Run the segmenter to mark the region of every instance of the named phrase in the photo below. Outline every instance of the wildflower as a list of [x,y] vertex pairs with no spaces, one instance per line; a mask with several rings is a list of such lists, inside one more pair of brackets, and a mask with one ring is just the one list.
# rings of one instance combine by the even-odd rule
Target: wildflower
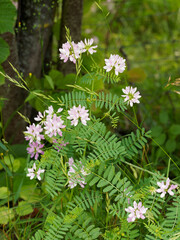
[[63,62],[67,62],[69,58],[70,53],[70,49],[71,47],[69,43],[67,43],[69,42],[65,43],[61,46],[63,47],[59,49],[60,53],[60,59],[63,60],[65,61]]
[[134,88],[129,86],[124,89],[121,90],[126,94],[121,96],[124,97],[125,97],[124,102],[126,102],[126,100],[131,107],[132,107],[134,103],[139,103],[141,102],[137,99],[141,98],[139,91],[136,92],[137,88],[136,87]]
[[37,142],[31,142],[33,143],[29,143],[29,147],[27,149],[28,152],[31,156],[32,159],[35,155],[35,158],[37,161],[39,154],[44,154],[44,152],[40,149],[44,147],[44,144],[40,144]]
[[48,107],[48,110],[45,110],[45,113],[48,113],[48,115],[52,115],[54,112],[53,106],[52,105]]
[[145,219],[144,213],[145,214],[148,208],[144,208],[146,207],[142,206],[142,202],[140,202],[137,204],[135,200],[133,203],[134,208],[130,206],[131,207],[125,208],[126,213],[127,212],[130,213],[127,219],[128,222],[134,222],[136,218],[141,219],[139,218],[144,219]]
[[85,38],[84,42],[82,41],[78,43],[78,46],[81,52],[82,53],[87,51],[88,52],[91,54],[95,53],[96,52],[95,48],[97,48],[97,44],[96,46],[92,46],[92,45],[94,41],[92,37],[91,39],[87,39],[87,41]]
[[[48,110],[45,110],[44,115],[46,113],[50,116],[52,116],[54,112],[53,106],[52,105],[48,107]],[[59,108],[57,111],[57,113],[64,111],[63,110],[63,108]]]
[[162,198],[167,194],[165,193],[169,193],[172,197],[174,194],[174,192],[172,190],[178,187],[176,186],[178,185],[173,185],[173,183],[170,187],[170,180],[168,177],[165,184],[162,180],[162,182],[157,182],[157,184],[160,188],[155,191],[162,194],[159,196]]
[[71,122],[71,126],[72,125],[76,126],[78,123],[78,119],[80,118],[83,125],[84,125],[88,124],[85,122],[88,120],[90,120],[88,112],[90,110],[85,110],[85,109],[84,105],[82,108],[81,105],[77,106],[79,107],[72,106],[74,107],[72,108],[68,111],[69,116],[66,118],[72,120]]
[[38,115],[33,119],[36,121],[42,121],[45,116],[45,111],[43,115],[41,112],[38,112]]
[[35,125],[34,123],[28,127],[26,127],[27,129],[28,130],[24,132],[26,136],[25,135],[25,139],[30,141],[31,144],[34,140],[38,142],[39,144],[42,138],[43,140],[44,138],[45,137],[41,134],[40,134],[43,130],[41,126],[39,124]]
[[45,172],[45,170],[40,168],[39,168],[37,172],[36,170],[36,164],[34,163],[32,168],[28,168],[28,174],[26,176],[30,177],[30,181],[31,180],[36,176],[38,180],[41,180],[41,178],[40,174]]
[[62,48],[59,49],[60,53],[60,58],[62,61],[63,59],[65,63],[66,61],[67,63],[68,59],[74,63],[74,64],[76,63],[76,59],[80,58],[81,51],[80,50],[78,44],[77,44],[73,42],[71,42],[71,44],[68,42],[67,42],[62,45]]
[[125,59],[124,59],[118,55],[113,55],[111,54],[109,59],[105,59],[105,64],[107,65],[103,67],[106,71],[107,72],[111,71],[114,67],[115,71],[115,74],[118,75],[118,74],[123,72],[124,71],[126,66],[125,63]]
[[67,126],[63,125],[64,121],[62,120],[60,116],[59,117],[55,114],[51,115],[53,116],[49,115],[48,115],[45,122],[44,121],[45,128],[44,126],[45,131],[45,135],[46,134],[50,137],[56,136],[58,133],[61,137],[62,136],[62,132],[61,129],[66,127]]
[[[68,175],[69,177],[69,185],[67,185],[71,188],[73,188],[79,184],[83,189],[85,184],[86,184],[85,179],[85,178],[81,176],[80,175],[76,166],[74,163],[74,159],[72,157],[70,158],[69,159],[69,163],[68,161],[69,167]],[[84,166],[82,166],[80,170],[80,173],[85,176],[89,174],[90,173],[88,173],[84,170]]]

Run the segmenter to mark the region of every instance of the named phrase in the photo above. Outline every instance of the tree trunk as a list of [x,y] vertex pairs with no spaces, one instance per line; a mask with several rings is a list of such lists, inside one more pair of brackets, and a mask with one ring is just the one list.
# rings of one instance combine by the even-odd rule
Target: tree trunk
[[[10,143],[20,143],[24,141],[23,130],[25,130],[25,126],[26,124],[25,122],[19,115],[16,111],[18,110],[19,111],[23,114],[25,114],[25,110],[23,106],[24,100],[26,96],[27,93],[22,89],[17,87],[6,79],[4,84],[0,87],[0,96],[1,96],[8,99],[4,101],[4,105],[2,110],[3,134],[3,138]],[[19,69],[18,59],[17,48],[16,40],[14,35],[10,33],[5,33],[3,34],[2,35],[3,39],[7,42],[10,48],[10,55],[6,61],[2,64],[4,70],[6,74],[13,78],[16,78],[16,75],[14,71],[9,64],[9,62],[13,64],[13,66],[17,69]]]
[[[4,71],[10,76],[14,79],[16,77],[14,72],[8,63],[8,61],[12,63],[22,74],[23,72],[23,77],[26,78],[30,72],[38,78],[40,78],[43,66],[44,59],[51,35],[55,10],[57,4],[57,0],[42,0],[38,1],[28,0],[19,0],[18,6],[17,35],[15,39],[15,35],[9,33],[3,34],[3,37],[10,47],[10,56],[3,64]],[[7,127],[3,136],[8,142],[13,143],[21,143],[24,141],[24,137],[23,132],[25,129],[26,122],[15,112],[18,110],[23,114],[30,117],[31,111],[31,107],[27,104],[25,109],[23,105],[26,97],[28,93],[17,87],[13,84],[8,81],[0,88],[0,95],[8,100],[4,102],[3,111],[3,124]]]
[[38,1],[28,0],[19,0],[18,20],[21,27],[19,27],[17,35],[18,47],[19,60],[20,70],[23,74],[25,78],[30,72],[38,78],[42,77],[41,76],[41,70],[43,66],[44,58],[51,36],[53,23],[56,4],[56,1],[52,0],[42,0]]
[[[67,42],[66,37],[66,33],[65,26],[70,29],[70,33],[72,38],[72,41],[76,42],[80,41],[81,37],[81,26],[82,20],[83,4],[83,0],[63,0],[62,9],[62,14],[60,31],[60,35],[59,48],[61,48],[63,43]],[[67,61],[69,62],[64,63],[59,61],[58,69],[64,73],[62,74],[74,73],[76,72],[75,65],[71,62]]]

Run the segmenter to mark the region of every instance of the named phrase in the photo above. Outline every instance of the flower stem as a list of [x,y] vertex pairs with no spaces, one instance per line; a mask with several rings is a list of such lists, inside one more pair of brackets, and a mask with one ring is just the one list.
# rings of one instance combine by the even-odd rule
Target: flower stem
[[137,118],[136,113],[134,106],[133,107],[133,111],[135,119],[135,121],[137,125],[138,126],[139,126]]

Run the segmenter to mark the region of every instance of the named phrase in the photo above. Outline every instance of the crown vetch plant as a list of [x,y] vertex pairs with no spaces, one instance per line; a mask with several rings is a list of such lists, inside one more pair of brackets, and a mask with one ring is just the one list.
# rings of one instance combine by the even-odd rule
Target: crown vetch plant
[[174,194],[174,192],[172,190],[177,188],[177,185],[172,184],[170,187],[170,180],[171,179],[167,178],[166,183],[165,185],[164,181],[160,182],[157,182],[157,184],[160,188],[155,191],[162,194],[159,196],[162,198],[167,194],[165,193],[169,193],[172,197]]
[[[169,166],[167,168],[167,177],[152,169],[151,163],[141,165],[140,161],[146,152],[146,148],[151,132],[139,127],[138,122],[134,123],[133,118],[127,115],[127,110],[131,112],[131,106],[135,115],[134,104],[139,104],[142,97],[136,87],[122,85],[122,92],[116,95],[103,91],[95,92],[94,87],[97,80],[96,76],[101,76],[106,83],[120,81],[121,74],[126,70],[125,60],[121,56],[111,54],[109,59],[105,59],[105,66],[100,66],[94,61],[92,54],[96,53],[97,46],[93,46],[93,39],[86,39],[75,44],[67,31],[67,43],[64,43],[60,49],[60,59],[66,62],[71,61],[76,65],[77,75],[80,79],[80,71],[83,66],[82,54],[87,53],[92,61],[92,72],[87,72],[91,87],[89,88],[74,84],[72,92],[66,93],[56,99],[42,94],[34,93],[44,101],[48,100],[52,104],[43,112],[39,112],[34,119],[35,123],[30,124],[24,134],[29,144],[27,150],[31,158],[26,173],[30,179],[39,179],[38,183],[42,188],[42,193],[47,199],[42,205],[44,209],[42,223],[32,239],[36,240],[71,239],[75,240],[84,239],[164,239],[171,239],[178,234],[180,225],[180,196],[178,190],[178,184],[171,181],[168,176]],[[107,117],[112,121],[112,125],[116,127],[119,119],[122,115],[126,117],[137,127],[136,131],[122,137],[108,130],[103,120]],[[94,109],[106,111],[101,118],[97,118]]]
[[142,202],[140,202],[137,204],[135,200],[133,203],[134,208],[132,207],[131,206],[125,209],[126,212],[130,213],[127,219],[128,222],[134,222],[136,218],[141,219],[139,218],[144,219],[145,219],[144,213],[145,214],[148,208],[144,208],[146,207],[142,206]]
[[123,100],[126,102],[132,107],[134,103],[139,103],[141,102],[137,99],[141,98],[139,91],[136,92],[137,88],[129,87],[129,86],[125,88],[127,89],[122,89],[123,93],[124,93],[126,94],[121,96],[126,98]]

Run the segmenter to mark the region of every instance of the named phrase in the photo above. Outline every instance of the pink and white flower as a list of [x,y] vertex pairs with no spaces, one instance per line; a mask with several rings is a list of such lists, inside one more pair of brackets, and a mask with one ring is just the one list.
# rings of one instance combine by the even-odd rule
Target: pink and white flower
[[61,46],[63,47],[59,49],[60,53],[60,59],[63,60],[65,61],[63,62],[67,62],[69,60],[73,62],[75,64],[77,59],[80,58],[81,51],[78,45],[79,44],[77,44],[72,41],[71,44],[68,42],[65,43]]
[[167,178],[166,183],[164,181],[160,182],[157,182],[157,184],[160,188],[155,191],[162,194],[159,196],[162,198],[167,194],[165,193],[169,193],[172,197],[174,194],[174,192],[172,190],[177,188],[177,185],[172,184],[170,187],[170,180],[171,179]]
[[142,206],[142,202],[140,202],[137,204],[135,200],[133,203],[133,205],[134,207],[129,206],[128,208],[125,208],[125,211],[129,213],[130,213],[127,219],[128,222],[134,222],[136,218],[141,219],[145,219],[144,213],[145,214],[148,208],[144,208],[146,207]]
[[77,106],[79,107],[72,106],[74,107],[72,108],[68,111],[69,116],[66,118],[71,120],[71,125],[72,125],[76,126],[78,123],[78,119],[80,118],[83,125],[87,125],[87,121],[90,120],[88,111],[90,110],[85,110],[85,109],[84,105],[82,108],[81,105]]
[[31,144],[34,140],[35,141],[39,143],[40,143],[41,139],[44,139],[44,136],[40,133],[43,131],[43,127],[42,129],[41,125],[37,124],[36,126],[34,123],[28,127],[26,127],[27,129],[28,130],[24,132],[25,134],[25,139],[30,141]]
[[69,58],[71,45],[70,46],[69,42],[67,42],[62,45],[62,48],[59,49],[60,53],[60,59],[63,60],[65,61],[63,62],[67,62]]
[[62,48],[59,49],[60,53],[60,59],[66,62],[69,60],[73,62],[75,65],[77,58],[78,60],[81,56],[81,54],[87,51],[88,52],[91,54],[95,53],[97,51],[94,49],[98,47],[96,46],[92,46],[94,41],[92,38],[90,39],[85,39],[83,43],[83,41],[77,42],[79,43],[74,43],[74,41],[70,42],[72,43],[67,42],[62,45]]
[[40,112],[38,112],[38,115],[33,119],[36,121],[42,121],[45,117],[45,111],[43,114]]
[[64,121],[62,120],[60,116],[59,117],[55,114],[51,115],[53,116],[49,115],[48,115],[45,122],[44,123],[45,134],[49,136],[50,137],[57,136],[58,133],[61,137],[62,135],[62,131],[60,130],[64,128],[67,126],[63,125]]
[[41,144],[37,142],[31,142],[33,143],[29,143],[29,147],[27,149],[28,152],[31,156],[32,159],[35,155],[35,158],[37,161],[39,154],[43,154],[45,153],[41,150],[44,146],[44,144]]
[[37,172],[36,170],[36,164],[34,163],[32,168],[28,168],[28,174],[25,176],[30,177],[30,181],[31,180],[36,177],[38,180],[41,180],[41,178],[40,174],[45,172],[45,170],[40,168],[39,168]]
[[124,71],[126,67],[125,63],[125,59],[124,59],[118,55],[115,55],[111,54],[109,59],[105,59],[105,64],[106,64],[103,68],[107,71],[105,72],[109,72],[113,69],[115,70],[115,74],[118,75],[118,74],[123,72]]
[[50,117],[54,112],[54,110],[52,104],[51,107],[50,105],[46,111],[45,109],[45,113],[47,113]]
[[124,93],[126,94],[121,96],[124,97],[125,97],[124,102],[126,102],[132,107],[134,103],[139,103],[141,102],[137,99],[141,98],[141,96],[138,90],[136,93],[137,88],[136,87],[134,88],[129,86],[124,89],[122,89],[123,93]]
[[94,41],[94,39],[92,38],[90,39],[85,39],[84,42],[82,41],[79,42],[78,45],[81,52],[82,53],[87,51],[88,52],[91,54],[95,53],[96,52],[95,48],[97,48],[97,44],[96,46],[92,46],[92,45]]

